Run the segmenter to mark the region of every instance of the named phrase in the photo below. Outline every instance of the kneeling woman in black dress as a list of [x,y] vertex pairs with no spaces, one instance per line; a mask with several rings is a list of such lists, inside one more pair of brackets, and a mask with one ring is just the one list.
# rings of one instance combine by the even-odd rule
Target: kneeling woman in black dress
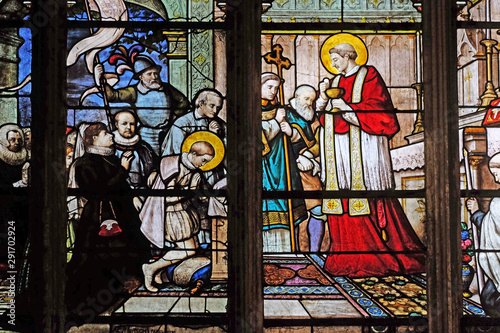
[[69,178],[70,184],[81,189],[81,195],[86,201],[80,220],[75,232],[75,242],[72,259],[68,264],[67,273],[66,303],[71,317],[77,324],[80,320],[90,321],[101,312],[109,308],[121,294],[126,293],[124,283],[133,277],[140,276],[140,268],[147,252],[147,242],[140,231],[140,221],[130,196],[122,196],[122,191],[130,189],[126,180],[127,174],[133,155],[129,152],[124,153],[121,159],[114,155],[113,136],[102,123],[86,123],[80,125],[76,156],[82,154],[71,167]]

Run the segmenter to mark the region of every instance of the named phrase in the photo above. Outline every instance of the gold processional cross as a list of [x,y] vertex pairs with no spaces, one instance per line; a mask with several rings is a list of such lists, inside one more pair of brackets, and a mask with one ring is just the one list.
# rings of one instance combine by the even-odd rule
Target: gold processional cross
[[[276,44],[272,47],[272,51],[264,55],[264,59],[268,64],[272,64],[276,65],[278,73],[277,74],[281,80],[283,78],[283,68],[288,70],[291,66],[291,61],[283,56],[283,49],[280,44]],[[283,83],[281,83],[279,89],[279,94],[280,104],[284,105],[284,96]]]

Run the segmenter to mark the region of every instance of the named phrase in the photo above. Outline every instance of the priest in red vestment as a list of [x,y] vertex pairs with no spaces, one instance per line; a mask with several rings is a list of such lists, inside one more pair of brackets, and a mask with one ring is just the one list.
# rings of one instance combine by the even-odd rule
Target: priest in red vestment
[[[320,95],[316,101],[317,111],[328,111],[319,118],[323,126],[320,136],[322,171],[322,179],[326,190],[336,191],[349,190],[355,191],[392,190],[395,186],[389,149],[389,139],[400,130],[390,95],[382,78],[373,66],[359,66],[355,60],[357,56],[356,50],[350,43],[341,43],[330,49],[329,53],[332,64],[341,74],[320,83]],[[325,263],[325,270],[334,275],[346,275],[352,277],[379,276],[425,272],[425,248],[413,230],[397,198],[351,198],[349,199],[323,199],[322,211],[328,215],[329,230],[331,237],[331,251]],[[325,90],[334,87],[345,88],[344,98],[329,99]]]

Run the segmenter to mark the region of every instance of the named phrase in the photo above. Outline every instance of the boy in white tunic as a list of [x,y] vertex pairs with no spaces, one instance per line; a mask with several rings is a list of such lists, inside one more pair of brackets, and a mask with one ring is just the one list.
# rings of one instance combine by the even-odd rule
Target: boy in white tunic
[[[194,255],[198,246],[197,234],[200,227],[200,205],[196,204],[191,198],[181,197],[149,197],[146,201],[140,216],[143,223],[141,229],[146,236],[154,234],[154,242],[158,235],[158,228],[151,233],[148,228],[157,228],[150,225],[148,221],[159,221],[158,217],[154,218],[155,211],[160,211],[164,214],[163,225],[164,240],[175,244],[175,248],[171,250],[154,262],[147,263],[142,266],[145,280],[145,288],[152,292],[157,292],[159,288],[153,287],[152,282],[157,272],[171,265]],[[203,174],[200,168],[212,160],[216,154],[214,148],[209,142],[199,141],[193,144],[188,152],[181,155],[165,157],[162,161],[162,170],[171,169],[161,174],[156,180],[153,188],[159,188],[160,182],[164,184],[166,189],[193,190],[204,188]],[[161,248],[163,244],[156,244]],[[153,220],[149,219],[153,215]]]

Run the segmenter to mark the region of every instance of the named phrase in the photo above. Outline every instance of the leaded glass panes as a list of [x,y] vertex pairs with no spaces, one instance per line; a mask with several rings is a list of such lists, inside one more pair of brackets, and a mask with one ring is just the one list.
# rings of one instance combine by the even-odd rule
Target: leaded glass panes
[[[68,218],[68,274],[78,277],[67,282],[67,303],[73,325],[109,317],[107,322],[112,323],[121,318],[139,318],[143,316],[194,317],[205,316],[208,323],[225,323],[227,308],[227,244],[226,160],[226,111],[224,94],[226,87],[225,38],[225,32],[201,26],[193,30],[187,21],[206,22],[213,20],[214,3],[209,1],[153,2],[120,2],[111,8],[104,6],[105,2],[97,1],[97,8],[89,8],[96,28],[77,28],[79,22],[74,22],[68,33],[68,123],[69,183],[68,207],[73,209]],[[128,21],[142,21],[135,28],[99,27],[100,17],[96,11],[116,11],[119,5],[125,6]],[[148,27],[149,21],[177,21],[182,28]],[[95,296],[100,310],[90,309],[86,294]],[[76,3],[71,20],[87,20],[86,11],[76,15]],[[114,326],[110,329],[134,329],[134,325]],[[85,318],[85,310],[92,311],[93,319]],[[91,267],[98,270],[99,274],[91,274]],[[105,287],[109,281],[113,289]]]
[[[497,226],[495,208],[498,186],[496,159],[500,150],[498,142],[499,132],[496,114],[498,98],[498,36],[493,22],[499,22],[500,16],[496,3],[489,1],[474,1],[460,7],[458,18],[461,29],[457,29],[457,53],[458,107],[460,147],[460,179],[462,192],[461,207],[461,225],[462,273],[464,312],[466,326],[476,326],[484,321],[484,327],[470,328],[470,332],[483,331],[488,333],[495,322],[488,322],[484,317],[498,317],[498,305],[496,299],[498,288],[495,283],[500,265],[496,258],[500,249],[496,243],[498,236],[495,230]],[[470,25],[478,21],[484,22],[483,29],[473,29]]]
[[[264,313],[266,319],[363,318],[419,317],[427,315],[427,304],[425,270],[425,186],[422,109],[422,83],[420,59],[420,32],[357,35],[345,32],[334,33],[317,31],[313,34],[275,33],[265,31],[261,38],[262,68],[263,177],[264,181],[263,222],[264,263]],[[274,121],[280,121],[280,107],[285,109],[285,118],[280,124],[282,135],[273,130]],[[336,48],[351,48],[355,53],[352,58],[344,53],[340,57]],[[370,134],[382,141],[372,146],[368,143]],[[403,197],[386,197],[386,193],[400,191]],[[339,88],[344,95],[333,95]],[[389,118],[378,123],[383,114]],[[284,123],[291,124],[289,134]],[[287,191],[293,191],[295,195],[287,196]],[[364,193],[356,197],[356,190]]]
[[15,327],[16,307],[16,302],[20,303],[18,295],[25,295],[29,279],[30,263],[28,259],[31,243],[29,238],[30,230],[30,197],[32,156],[31,133],[31,86],[30,82],[31,66],[31,30],[26,28],[1,28],[0,33],[0,66],[2,73],[0,87],[0,175],[0,222],[0,289],[2,300],[0,304],[0,312],[5,318],[9,318],[9,328]]
[[[65,227],[70,270],[84,262],[70,262],[79,255],[81,259],[105,255],[88,266],[92,281],[107,280],[108,285],[97,283],[89,288],[96,288],[95,298],[81,290],[73,293],[75,284],[87,288],[85,268],[69,276],[67,291],[70,307],[83,305],[69,319],[69,326],[97,320],[103,324],[92,323],[82,328],[92,331],[156,330],[156,331],[228,331],[226,310],[232,318],[245,311],[231,282],[227,288],[227,245],[238,251],[249,244],[227,244],[227,224],[232,218],[210,212],[210,201],[221,208],[225,205],[224,182],[205,187],[198,181],[207,170],[192,172],[186,169],[181,156],[178,160],[162,157],[164,167],[170,167],[174,174],[164,173],[165,179],[159,178],[165,189],[150,188],[139,181],[141,172],[124,174],[122,168],[130,172],[132,163],[142,160],[127,148],[118,157],[109,153],[102,144],[112,142],[108,132],[121,130],[124,133],[149,132],[143,129],[157,129],[147,121],[152,114],[160,118],[178,107],[165,101],[167,98],[160,92],[157,97],[165,97],[161,102],[141,103],[133,92],[130,99],[110,96],[106,93],[106,83],[115,88],[129,88],[145,80],[142,76],[149,69],[157,72],[157,81],[170,84],[192,104],[203,88],[216,89],[224,95],[226,86],[236,85],[240,78],[225,82],[225,32],[213,29],[235,28],[238,31],[244,27],[225,27],[219,23],[242,1],[68,1],[68,51],[80,41],[91,42],[74,52],[68,60],[68,98],[67,131],[68,131],[64,149],[67,155],[68,166],[49,163],[56,155],[62,160],[63,140],[53,140],[50,148],[44,139],[58,136],[63,130],[52,131],[60,120],[54,110],[66,109],[61,106],[46,110],[43,107],[57,103],[42,103],[45,98],[51,101],[57,98],[49,88],[46,96],[32,95],[28,75],[32,71],[35,82],[33,91],[40,91],[40,72],[46,77],[47,87],[55,89],[60,83],[44,68],[45,63],[32,70],[24,59],[23,53],[29,54],[29,27],[34,35],[42,33],[34,40],[47,42],[47,49],[60,51],[66,46],[54,47],[53,43],[64,39],[57,35],[45,36],[54,18],[54,8],[59,8],[60,2],[0,1],[0,14],[3,20],[2,73],[13,73],[2,77],[10,84],[2,85],[0,107],[2,108],[0,125],[11,123],[22,127],[31,126],[41,140],[34,162],[45,166],[34,171],[48,180],[46,185],[38,182],[31,189],[37,193],[37,198],[28,198],[28,191],[12,188],[17,181],[2,187],[2,214],[9,214],[9,204],[19,200],[21,209],[14,210],[16,214],[27,214],[29,199],[34,199],[37,204],[29,209],[38,213],[31,219],[39,237],[32,238],[37,258],[43,262],[31,267],[44,279],[42,283],[35,279],[33,286],[44,287],[47,285],[46,295],[33,295],[33,300],[61,305],[63,292],[55,287],[63,275],[62,262],[52,253],[57,249],[62,259],[62,230]],[[332,253],[332,239],[342,244],[341,237],[332,237],[331,225],[335,225],[332,217],[328,223],[317,223],[317,228],[296,228],[298,237],[291,231],[280,251],[266,251],[263,266],[265,308],[253,310],[259,318],[263,311],[265,331],[411,332],[426,331],[425,310],[441,308],[456,316],[457,308],[447,307],[441,303],[452,302],[450,295],[456,295],[456,283],[443,282],[442,288],[436,285],[436,276],[446,276],[435,263],[443,263],[446,272],[458,259],[453,257],[448,233],[450,227],[440,216],[436,220],[435,203],[423,198],[436,198],[436,193],[443,193],[443,201],[448,200],[447,191],[452,189],[445,176],[436,178],[436,162],[427,158],[436,152],[428,142],[426,173],[424,175],[423,126],[424,112],[422,107],[424,84],[442,92],[443,85],[435,82],[438,75],[429,75],[425,81],[420,74],[420,1],[263,1],[262,56],[270,54],[269,59],[280,60],[276,46],[283,47],[282,55],[290,60],[290,68],[284,68],[282,74],[271,61],[263,63],[263,72],[279,74],[284,79],[281,100],[283,106],[295,97],[295,88],[305,83],[320,92],[320,83],[326,77],[331,90],[333,78],[320,61],[321,38],[324,41],[342,32],[359,37],[366,46],[370,56],[367,64],[375,67],[387,86],[394,108],[391,112],[400,127],[386,137],[393,187],[373,192],[371,188],[353,193],[350,186],[342,191],[287,191],[293,188],[290,183],[279,191],[263,191],[264,202],[280,200],[287,204],[305,196],[308,199],[326,199],[326,209],[335,209],[335,202],[346,203],[345,211],[369,208],[380,213],[378,202],[391,202],[401,209],[410,227],[424,245],[429,243],[429,273],[349,276],[353,274],[336,275],[324,269],[324,263],[335,259],[340,253]],[[444,11],[458,5],[458,25],[465,33],[459,34],[458,57],[459,113],[427,109],[427,137],[436,140],[442,127],[447,148],[446,124],[452,124],[459,117],[461,130],[460,143],[467,151],[461,162],[469,162],[462,167],[461,241],[464,247],[462,258],[471,268],[461,270],[469,273],[481,270],[475,255],[495,253],[476,246],[480,241],[473,240],[481,231],[475,230],[466,199],[477,196],[478,208],[486,212],[497,194],[486,163],[493,155],[497,134],[494,131],[497,105],[483,105],[485,97],[495,96],[498,69],[497,47],[481,52],[481,39],[495,39],[488,30],[476,30],[495,20],[496,8],[489,1],[454,2],[439,0],[430,3],[432,8],[442,8],[436,14],[446,16]],[[182,247],[175,244],[179,239],[170,239],[170,242],[162,237],[176,232],[156,232],[161,236],[160,244],[164,252],[150,246],[139,250],[127,246],[129,238],[142,235],[139,227],[144,221],[132,217],[155,200],[173,209],[172,202],[180,203],[183,209],[175,211],[194,212],[179,225],[188,226],[188,233],[204,234],[204,241],[200,239]],[[481,303],[479,273],[474,278],[463,301],[464,324],[470,332],[489,331],[482,325],[496,325],[495,319],[476,315],[488,308]],[[92,145],[99,165],[86,175],[80,164],[85,156],[76,156],[76,138],[83,122],[101,123],[105,126],[82,134]],[[232,264],[232,271],[237,272],[238,282],[247,281],[242,287],[251,290],[261,281],[252,281],[238,276],[250,267],[255,268],[255,258],[260,260],[259,251],[246,251],[253,256]],[[166,254],[188,256],[181,263],[154,275],[151,266]],[[59,322],[58,306],[44,308],[42,315],[34,322],[55,331]],[[436,34],[443,42],[426,51],[444,54],[449,43],[440,31],[446,25],[435,21],[436,29],[426,37],[433,41]],[[371,233],[372,238],[387,243],[394,240],[380,215],[376,217],[375,230],[384,231]],[[209,165],[221,151],[213,146],[207,154],[185,157],[190,164]],[[197,131],[183,153],[192,154],[191,148],[200,141],[209,142],[211,131]],[[88,221],[99,222],[94,234],[86,224],[73,221],[88,213],[83,212],[82,207],[94,206]],[[67,206],[62,198],[58,207],[57,181],[69,179]],[[333,107],[317,110],[318,117],[349,117],[349,109],[332,114]],[[311,161],[295,159],[292,153],[286,158],[289,167],[300,162],[303,169],[313,166],[312,170],[319,168]],[[237,161],[220,162],[242,185]],[[56,63],[53,59],[64,53],[39,54],[34,59],[43,58],[49,69]],[[77,238],[111,237],[115,231],[120,236],[89,245],[91,242],[76,242]],[[439,64],[435,71],[440,73],[446,61],[454,62],[454,56],[440,59],[438,55],[427,64]],[[136,266],[133,280],[113,264]],[[228,64],[236,63],[235,73],[246,67],[228,50]],[[445,311],[434,312],[429,322],[429,327],[438,327],[436,318],[443,319]],[[53,187],[54,201],[46,201],[48,192],[41,193],[40,187]],[[154,135],[158,147],[150,148],[161,155],[164,138]],[[173,127],[174,117],[167,119],[169,126],[160,129],[167,135]],[[429,285],[429,297],[436,297],[437,303],[426,304],[426,286]],[[311,231],[319,237],[314,251],[311,250]],[[165,215],[173,216],[162,208],[158,215],[165,228]],[[103,64],[103,80],[95,73],[96,64]],[[239,203],[243,217],[252,201]],[[360,245],[353,252],[340,255],[359,256],[363,253]],[[224,101],[218,116],[225,120],[225,105],[232,101]],[[262,147],[273,149],[271,142],[263,135]],[[455,327],[458,322],[448,317],[444,326]],[[128,219],[140,223],[133,226],[137,233],[129,231]],[[30,272],[30,266],[23,259],[21,272]],[[363,176],[351,181],[368,187]],[[436,221],[443,223],[443,233],[436,233]],[[21,241],[21,251],[30,249],[30,242]],[[257,299],[244,296],[251,304],[263,304]],[[434,91],[427,91],[427,100],[435,101]],[[215,134],[225,146],[228,140],[220,133]],[[252,323],[246,326],[260,330],[261,322]],[[363,118],[363,110],[355,110],[356,119]],[[435,183],[444,182],[443,192],[439,192]],[[56,213],[68,210],[67,220]],[[445,214],[454,209],[441,204]],[[149,258],[143,264],[136,259],[141,256]],[[112,243],[119,245],[109,251],[105,248]],[[231,47],[241,46],[229,37]],[[245,127],[249,123],[248,117],[240,121]],[[449,160],[449,152],[443,154],[444,163]],[[38,9],[33,15],[27,14],[32,7]],[[32,123],[31,99],[35,102]],[[120,180],[103,191],[110,181]],[[291,130],[280,125],[278,130],[285,132]],[[16,283],[25,285],[20,274]],[[349,163],[357,164],[349,152]],[[98,48],[99,57],[89,51]],[[467,192],[473,185],[479,192]],[[441,95],[443,100],[450,96],[445,91]],[[390,247],[391,257],[399,255]],[[273,98],[263,98],[275,106]],[[349,146],[357,141],[349,136]],[[480,21],[480,24],[470,24],[467,20]],[[144,285],[144,274],[151,280]],[[131,63],[143,63],[142,69]],[[428,205],[429,220],[424,216]],[[34,43],[37,53],[44,53]],[[255,173],[245,174],[254,180]],[[483,90],[485,82],[493,84]],[[196,105],[186,109],[188,112],[198,107]],[[211,129],[219,133],[220,125]],[[243,96],[248,87],[240,88]],[[237,103],[234,110],[245,106]],[[427,235],[425,226],[432,225]],[[367,237],[359,245],[368,244]],[[428,10],[425,17],[434,17]],[[251,93],[260,87],[250,87]],[[252,48],[245,45],[249,55]],[[267,220],[268,224],[279,214]],[[84,231],[75,233],[76,227]],[[3,288],[9,287],[6,279]]]

